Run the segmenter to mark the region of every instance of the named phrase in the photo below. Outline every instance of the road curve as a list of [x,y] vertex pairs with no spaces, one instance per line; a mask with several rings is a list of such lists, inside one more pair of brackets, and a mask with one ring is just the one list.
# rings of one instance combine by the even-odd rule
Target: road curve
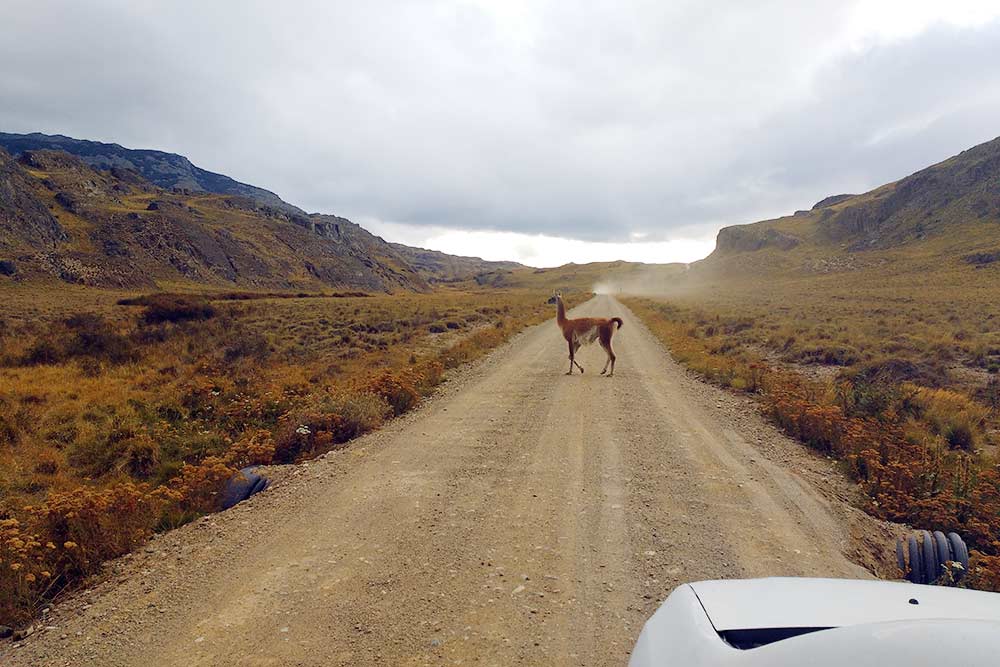
[[857,551],[850,524],[865,520],[821,484],[841,489],[830,464],[775,433],[754,414],[748,403],[697,381],[676,365],[634,315],[611,297],[598,297],[575,309],[574,315],[621,316],[625,324],[613,339],[618,356],[615,378],[599,376],[604,354],[596,345],[578,354],[587,374],[566,377],[566,347],[552,321],[531,329],[451,381],[424,406],[344,450],[297,468],[273,489],[237,507],[155,539],[146,550],[116,563],[103,583],[56,606],[45,621],[53,628],[27,640],[21,648],[0,648],[0,662],[11,665],[326,665],[623,665],[644,620],[677,583],[700,579],[774,575],[873,576],[847,558]]

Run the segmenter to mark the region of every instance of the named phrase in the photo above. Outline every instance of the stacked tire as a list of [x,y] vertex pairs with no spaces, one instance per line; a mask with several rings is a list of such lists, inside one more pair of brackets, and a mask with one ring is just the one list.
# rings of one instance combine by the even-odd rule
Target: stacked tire
[[[921,530],[897,542],[896,549],[898,565],[908,581],[918,584],[937,584],[947,572],[951,572],[951,582],[956,582],[968,571],[969,561],[968,549],[965,543],[957,533],[951,532],[946,535],[942,532]],[[958,563],[962,568],[947,565]]]

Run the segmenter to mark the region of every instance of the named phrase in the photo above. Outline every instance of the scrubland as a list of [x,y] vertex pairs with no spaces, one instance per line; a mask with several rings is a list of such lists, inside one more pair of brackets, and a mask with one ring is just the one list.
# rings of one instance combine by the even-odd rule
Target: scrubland
[[661,298],[630,298],[625,301],[669,347],[679,361],[716,383],[757,396],[765,412],[783,429],[825,455],[841,460],[846,472],[861,484],[869,499],[866,510],[876,516],[927,529],[960,532],[976,552],[968,585],[1000,591],[1000,471],[997,467],[1000,419],[1000,282],[996,267],[944,267],[924,271],[875,269],[789,277],[743,275],[740,280],[722,278],[693,282]]
[[329,451],[407,411],[439,384],[446,372],[487,352],[526,326],[552,316],[544,291],[453,289],[395,295],[235,293],[159,293],[146,296],[72,287],[55,291],[24,287],[8,290],[0,330],[0,623],[25,621],[40,603],[100,570],[101,563],[143,543],[151,533],[176,526],[217,508],[217,493],[238,468],[252,464],[297,462]]

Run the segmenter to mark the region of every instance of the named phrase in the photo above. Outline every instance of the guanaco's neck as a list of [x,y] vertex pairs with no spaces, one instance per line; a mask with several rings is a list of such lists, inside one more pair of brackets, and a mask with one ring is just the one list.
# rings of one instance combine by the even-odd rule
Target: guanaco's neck
[[557,322],[562,323],[566,321],[566,317],[565,308],[561,297],[556,297],[557,307]]

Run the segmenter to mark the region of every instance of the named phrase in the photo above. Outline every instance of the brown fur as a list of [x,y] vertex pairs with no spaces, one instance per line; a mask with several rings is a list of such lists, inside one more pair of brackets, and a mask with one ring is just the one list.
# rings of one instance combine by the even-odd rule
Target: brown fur
[[557,294],[553,298],[557,306],[557,322],[568,344],[570,365],[567,375],[572,375],[574,364],[583,374],[584,370],[575,360],[575,354],[581,346],[598,340],[608,356],[601,374],[606,374],[610,363],[610,372],[607,377],[613,376],[616,358],[612,346],[612,337],[615,331],[623,325],[621,318],[589,318],[567,319],[565,309],[561,296]]

